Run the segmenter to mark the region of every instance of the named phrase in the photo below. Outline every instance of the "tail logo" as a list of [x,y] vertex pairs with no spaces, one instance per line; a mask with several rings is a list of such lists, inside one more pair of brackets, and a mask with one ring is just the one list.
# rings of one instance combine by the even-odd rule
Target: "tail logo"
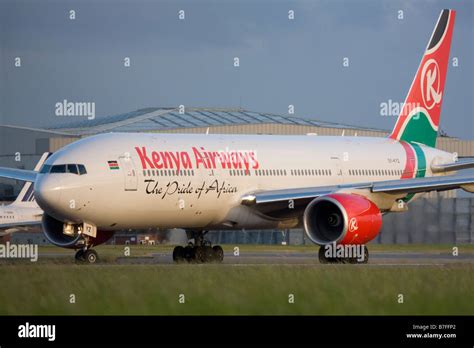
[[[437,61],[434,59],[428,59],[424,65],[422,70],[421,81],[421,88],[422,96],[425,106],[428,110],[432,109],[435,105],[440,103],[442,98],[441,84],[440,81],[440,70]],[[436,88],[434,87],[436,82]]]

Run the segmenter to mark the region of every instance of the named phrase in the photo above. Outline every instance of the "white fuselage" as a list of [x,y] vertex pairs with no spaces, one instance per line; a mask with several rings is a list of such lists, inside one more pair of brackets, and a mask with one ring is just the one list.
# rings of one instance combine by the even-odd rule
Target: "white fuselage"
[[103,230],[156,227],[165,228],[270,228],[278,226],[282,222],[277,219],[268,219],[241,205],[241,197],[251,192],[292,188],[310,187],[391,180],[433,175],[429,164],[434,160],[441,162],[452,162],[454,155],[421,145],[409,146],[409,150],[399,142],[384,138],[301,136],[219,135],[110,133],[89,137],[67,146],[50,157],[44,165],[83,164],[88,174],[80,175],[66,172],[39,174],[35,186],[38,203],[46,213],[62,221],[74,223],[90,222]]

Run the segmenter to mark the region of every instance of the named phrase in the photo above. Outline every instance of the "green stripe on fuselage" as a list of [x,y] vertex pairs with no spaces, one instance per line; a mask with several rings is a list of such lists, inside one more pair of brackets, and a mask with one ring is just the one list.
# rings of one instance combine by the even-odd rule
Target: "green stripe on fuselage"
[[415,143],[410,143],[410,145],[414,148],[417,159],[417,163],[418,163],[417,167],[416,176],[414,177],[424,177],[426,173],[426,158],[424,153],[422,149],[419,144]]
[[[415,176],[417,178],[421,177],[425,177],[426,173],[426,158],[424,153],[422,149],[419,144],[415,143],[409,143],[413,148],[415,152],[415,155],[417,159],[417,166]],[[406,202],[410,201],[415,195],[414,193],[410,193],[404,198],[402,199]]]

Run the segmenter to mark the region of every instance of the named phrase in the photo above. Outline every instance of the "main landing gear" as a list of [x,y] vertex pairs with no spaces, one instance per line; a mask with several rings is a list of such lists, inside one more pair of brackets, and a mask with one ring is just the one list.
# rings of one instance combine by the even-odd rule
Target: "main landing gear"
[[367,246],[364,246],[364,249],[363,254],[364,252],[363,260],[362,258],[354,257],[347,258],[341,257],[326,257],[325,246],[321,246],[319,250],[319,260],[321,264],[367,264],[368,262],[369,256],[369,252]]
[[173,251],[173,261],[178,262],[203,263],[214,262],[221,263],[224,257],[224,253],[222,247],[218,245],[213,246],[209,241],[204,239],[204,235],[208,232],[206,231],[187,231],[189,237],[194,238],[194,243],[190,242],[186,247],[180,246],[175,247]]

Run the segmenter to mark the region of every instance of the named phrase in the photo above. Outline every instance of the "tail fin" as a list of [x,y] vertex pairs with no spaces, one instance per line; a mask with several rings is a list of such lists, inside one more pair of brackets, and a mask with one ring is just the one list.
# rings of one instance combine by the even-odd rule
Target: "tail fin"
[[[29,205],[36,205],[34,195],[34,186],[32,182],[26,182],[13,204],[18,205],[28,206]],[[52,153],[46,152],[45,152],[41,157],[39,161],[36,165],[34,169],[34,171],[39,171],[42,166],[46,160],[51,154]]]
[[409,91],[395,126],[390,136],[393,139],[421,143],[433,147],[435,147],[438,130],[446,76],[449,58],[451,41],[454,26],[455,16],[455,10],[444,9],[441,13],[412,84]]

